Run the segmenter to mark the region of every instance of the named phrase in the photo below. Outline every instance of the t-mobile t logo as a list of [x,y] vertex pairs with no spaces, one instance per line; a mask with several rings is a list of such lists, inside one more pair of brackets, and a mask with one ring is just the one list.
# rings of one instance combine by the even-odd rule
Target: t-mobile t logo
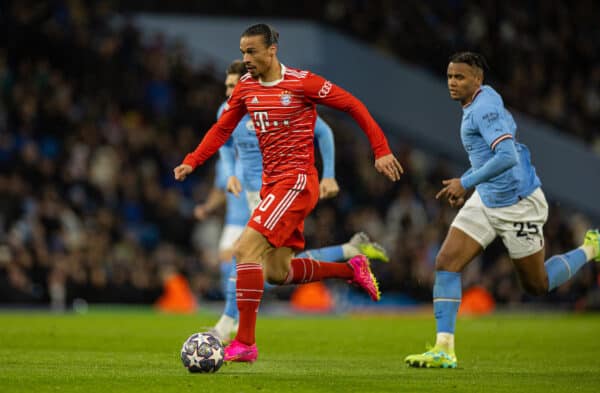
[[268,115],[267,111],[256,111],[258,112],[254,112],[254,118],[256,122],[256,126],[260,128],[261,132],[266,132],[266,127],[269,126]]

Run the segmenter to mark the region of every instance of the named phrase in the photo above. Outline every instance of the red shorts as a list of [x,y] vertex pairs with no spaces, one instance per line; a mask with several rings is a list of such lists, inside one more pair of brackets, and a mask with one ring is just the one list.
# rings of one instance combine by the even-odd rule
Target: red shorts
[[302,173],[290,176],[269,185],[263,185],[261,192],[261,202],[253,212],[247,225],[263,234],[274,247],[287,247],[297,250],[303,250],[305,243],[303,235],[304,220],[317,204],[319,196],[319,181],[315,170],[310,173]]

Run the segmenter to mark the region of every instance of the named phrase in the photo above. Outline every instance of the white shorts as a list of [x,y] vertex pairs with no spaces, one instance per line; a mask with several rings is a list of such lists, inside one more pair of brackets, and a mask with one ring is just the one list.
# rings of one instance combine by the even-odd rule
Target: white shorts
[[251,215],[253,212],[260,203],[261,202],[260,193],[259,191],[246,191],[246,196],[248,205]]
[[496,237],[500,236],[512,259],[519,259],[533,254],[544,248],[543,226],[548,218],[548,206],[543,191],[538,187],[534,192],[514,205],[496,208],[489,208],[484,205],[476,190],[460,210],[451,225],[461,230],[479,243],[485,249]]
[[245,227],[237,225],[226,224],[223,229],[219,242],[219,251],[224,251],[232,248],[235,242],[241,235]]

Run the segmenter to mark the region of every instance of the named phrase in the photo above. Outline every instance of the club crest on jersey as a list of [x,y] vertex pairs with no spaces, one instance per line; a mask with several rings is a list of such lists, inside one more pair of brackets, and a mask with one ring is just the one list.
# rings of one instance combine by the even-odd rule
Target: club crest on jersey
[[256,130],[255,129],[254,124],[252,120],[248,120],[246,123],[246,129],[252,131]]
[[287,106],[291,104],[292,98],[291,94],[290,92],[286,90],[287,91],[283,91],[280,96],[280,101],[282,105]]

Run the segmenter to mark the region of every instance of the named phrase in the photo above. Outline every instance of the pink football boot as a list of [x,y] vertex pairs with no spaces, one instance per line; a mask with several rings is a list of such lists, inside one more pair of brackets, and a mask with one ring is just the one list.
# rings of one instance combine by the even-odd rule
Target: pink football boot
[[347,262],[354,271],[354,276],[350,283],[356,284],[362,288],[368,293],[372,300],[376,301],[380,301],[380,293],[377,281],[370,268],[370,264],[368,258],[363,255],[357,255]]
[[244,344],[239,341],[234,339],[225,349],[224,362],[255,362],[258,356],[258,352],[256,344],[248,345]]

